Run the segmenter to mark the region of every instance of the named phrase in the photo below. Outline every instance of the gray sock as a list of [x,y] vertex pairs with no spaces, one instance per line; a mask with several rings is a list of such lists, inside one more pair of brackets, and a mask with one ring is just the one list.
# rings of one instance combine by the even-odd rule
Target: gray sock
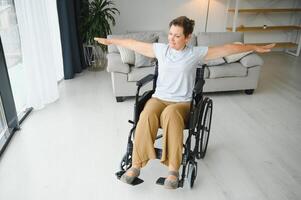
[[174,180],[171,180],[166,178],[164,182],[164,187],[170,189],[174,189],[178,188],[179,178],[178,179],[179,175],[179,172],[174,171],[170,171],[169,170],[168,175],[172,175],[178,177]]
[[[140,175],[140,169],[138,169],[133,167],[129,169],[120,177],[120,179],[121,181],[128,184],[131,184],[135,179],[136,178]],[[133,176],[128,176],[127,173],[129,171],[133,172]]]

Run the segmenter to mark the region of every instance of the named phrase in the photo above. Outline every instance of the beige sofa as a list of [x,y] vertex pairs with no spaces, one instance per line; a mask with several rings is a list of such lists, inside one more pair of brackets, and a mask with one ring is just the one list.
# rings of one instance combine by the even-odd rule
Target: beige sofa
[[[216,92],[223,91],[244,90],[246,94],[252,94],[257,87],[260,74],[260,70],[263,63],[262,59],[256,53],[251,53],[247,55],[236,55],[224,58],[213,60],[208,62],[208,67],[205,68],[205,79],[204,92]],[[149,64],[145,64],[148,66],[135,66],[135,63],[128,64],[124,63],[124,55],[122,59],[120,52],[125,51],[120,47],[113,45],[108,46],[108,52],[107,56],[108,62],[107,71],[111,73],[112,87],[115,98],[116,96],[117,103],[123,101],[125,97],[135,96],[136,92],[136,82],[145,76],[154,72],[154,67]],[[197,36],[193,35],[189,45],[209,46],[213,46],[236,42],[243,42],[243,33],[222,32],[218,33],[211,32],[213,33],[199,33]],[[123,38],[133,38],[141,41],[167,43],[167,34],[163,32],[138,32],[121,35],[109,35],[108,38],[120,37]],[[152,87],[150,83],[142,90],[148,90]],[[134,53],[136,59],[135,62],[140,58]]]

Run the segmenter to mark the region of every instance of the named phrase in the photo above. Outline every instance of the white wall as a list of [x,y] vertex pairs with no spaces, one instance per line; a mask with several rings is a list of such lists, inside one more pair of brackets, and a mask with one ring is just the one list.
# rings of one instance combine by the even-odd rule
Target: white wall
[[167,31],[169,22],[173,19],[179,16],[184,15],[195,20],[195,31],[200,31],[204,30],[207,6],[206,1],[208,0],[115,0],[116,6],[120,11],[121,13],[119,17],[117,17],[117,22],[116,26],[112,29],[113,33],[124,33],[128,31],[147,30],[163,30]]
[[[126,33],[127,31],[150,30],[163,30],[167,31],[169,22],[176,17],[184,15],[195,20],[196,24],[194,33],[202,32],[205,30],[206,16],[208,0],[115,0],[116,6],[122,13],[116,18],[117,22],[116,26],[112,28],[113,33]],[[300,13],[291,13],[277,14],[250,14],[240,15],[237,25],[245,24],[245,26],[260,25],[277,25],[281,24],[286,25],[296,22],[297,18],[300,25]],[[228,15],[228,19],[226,24],[226,15],[227,0],[211,0],[210,5],[207,29],[208,32],[216,32],[225,31],[225,25],[231,26],[232,20],[231,15]],[[301,0],[240,0],[240,8],[268,8],[272,7],[287,8],[301,6]],[[246,33],[245,36],[246,42],[266,42],[294,40],[296,39],[294,34],[291,35],[287,32],[272,32],[268,33]],[[232,0],[231,6],[233,9],[235,0]]]

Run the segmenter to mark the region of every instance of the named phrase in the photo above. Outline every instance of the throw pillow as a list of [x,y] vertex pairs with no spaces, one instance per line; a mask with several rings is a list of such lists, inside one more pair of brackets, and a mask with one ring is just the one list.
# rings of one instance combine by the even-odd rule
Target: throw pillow
[[137,68],[141,67],[152,66],[152,62],[154,61],[154,58],[150,58],[136,52],[135,53],[135,67],[139,67]]
[[261,66],[263,65],[263,61],[261,57],[260,58],[257,54],[251,53],[253,54],[250,54],[241,59],[240,62],[242,65],[246,67]]
[[[229,55],[230,56],[225,56],[224,59],[225,59],[227,63],[232,63],[238,61],[244,57],[245,56],[252,53],[254,51],[247,51],[249,52],[245,52]],[[234,44],[243,44],[240,42],[234,42]]]
[[[118,34],[112,35],[108,35],[107,38],[110,39],[117,38],[121,38],[125,39],[126,38],[130,38],[142,41],[145,41],[142,39],[149,37],[149,36],[158,37],[158,35],[159,33],[156,34],[156,32],[136,32],[134,33]],[[111,53],[119,53],[118,49],[116,45],[109,45],[108,48],[108,52]]]
[[230,55],[223,58],[225,59],[227,63],[232,63],[238,61],[247,55],[252,53],[254,51],[250,51],[246,52],[240,53]]
[[126,64],[133,64],[131,65],[135,64],[135,55],[134,51],[131,50],[127,48],[119,46],[117,46],[118,50],[119,50],[122,62]]
[[[148,58],[129,49],[119,46],[117,46],[117,48],[121,56],[121,59],[123,63],[134,65],[137,67],[147,66],[151,66],[151,63],[152,59]],[[139,32],[135,33],[129,33],[129,34],[114,36],[116,37],[131,38],[139,41],[152,43],[157,41],[158,37],[155,33],[149,32]],[[136,59],[137,56],[137,62],[135,61]]]
[[209,66],[213,66],[220,65],[225,63],[225,60],[222,58],[218,58],[216,59],[205,61],[205,65],[206,64]]
[[[154,61],[154,58],[150,58],[136,52],[135,53],[135,62],[134,66],[139,68],[140,67],[152,66],[152,62]],[[157,41],[157,37],[151,36],[147,37],[149,38],[144,38],[143,42],[152,43],[156,42]]]

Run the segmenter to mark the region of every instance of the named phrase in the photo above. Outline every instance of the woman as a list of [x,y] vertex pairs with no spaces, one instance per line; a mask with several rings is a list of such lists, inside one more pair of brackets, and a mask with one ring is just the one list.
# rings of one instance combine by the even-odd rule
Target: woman
[[192,92],[194,84],[196,67],[199,62],[222,57],[241,52],[254,51],[262,53],[270,51],[274,44],[263,46],[236,44],[229,44],[221,46],[211,47],[195,47],[187,46],[194,28],[194,21],[184,16],[181,16],[171,21],[169,25],[168,44],[152,43],[146,43],[130,39],[115,39],[95,38],[96,41],[102,44],[107,45],[113,44],[122,46],[130,49],[148,57],[157,58],[158,62],[158,76],[156,89],[151,99],[147,102],[138,122],[136,127],[132,160],[132,167],[125,172],[121,178],[124,183],[131,183],[140,173],[140,169],[146,165],[148,160],[156,158],[154,147],[154,143],[159,126],[163,128],[163,134],[162,155],[161,162],[168,166],[169,172],[164,184],[166,188],[174,189],[178,187],[179,175],[178,171],[180,167],[182,158],[183,138],[183,132],[190,108],[190,101],[192,97]]

